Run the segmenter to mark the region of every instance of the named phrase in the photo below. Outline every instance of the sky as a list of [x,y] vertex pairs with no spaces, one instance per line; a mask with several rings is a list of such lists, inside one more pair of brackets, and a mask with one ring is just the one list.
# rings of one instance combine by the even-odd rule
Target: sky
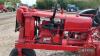
[[24,4],[28,4],[29,6],[33,6],[31,5],[36,4],[36,0],[22,0],[20,1]]

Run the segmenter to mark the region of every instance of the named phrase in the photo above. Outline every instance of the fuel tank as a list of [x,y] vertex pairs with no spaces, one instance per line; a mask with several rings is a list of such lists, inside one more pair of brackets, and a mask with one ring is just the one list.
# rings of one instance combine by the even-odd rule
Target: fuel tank
[[85,32],[89,31],[89,30],[92,26],[92,18],[90,17],[76,16],[67,16],[65,20],[64,27],[65,32],[66,31],[79,32]]

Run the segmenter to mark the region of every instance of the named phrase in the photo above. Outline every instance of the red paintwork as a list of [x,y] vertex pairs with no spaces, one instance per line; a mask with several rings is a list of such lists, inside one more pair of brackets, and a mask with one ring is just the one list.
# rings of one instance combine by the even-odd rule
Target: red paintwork
[[4,8],[4,5],[2,4],[0,4],[0,10]]
[[5,8],[4,4],[0,4],[0,8],[1,12],[6,12],[9,11]]
[[[53,13],[53,12],[42,11],[36,10],[35,9],[32,11],[28,11],[28,8],[24,7],[20,7],[17,11],[16,19],[20,26],[18,27],[20,27],[19,32],[20,32],[19,34],[19,38],[15,46],[17,49],[18,47],[18,52],[19,56],[22,56],[21,49],[23,48],[38,49],[54,50],[58,50],[73,51],[77,51],[81,49],[82,48],[92,48],[96,49],[95,53],[96,51],[95,55],[91,55],[94,56],[100,56],[99,51],[100,53],[100,48],[99,48],[100,46],[99,41],[93,39],[93,36],[92,36],[96,28],[92,29],[92,18],[88,17],[77,16],[75,15],[70,15],[63,13],[57,13],[55,17],[56,18],[63,20],[62,19],[64,20],[64,26],[63,24],[64,29],[61,30],[60,27],[62,27],[58,24],[59,27],[56,29],[44,29],[42,26],[46,25],[44,24],[49,24],[49,21],[43,21],[43,23],[38,25],[39,29],[39,39],[35,39],[37,38],[35,35],[36,20],[39,19],[35,17],[37,16],[38,17],[47,17],[45,18],[50,19],[52,17]],[[73,34],[74,39],[70,36],[68,35],[70,34],[66,35],[63,33],[66,31],[71,32],[75,32],[75,34]],[[44,41],[45,38],[49,38],[51,40],[48,40]],[[78,37],[77,36],[81,37],[78,39],[77,39]],[[85,54],[84,56],[86,56]],[[98,48],[95,48],[96,47]]]
[[4,6],[3,4],[0,4],[0,11],[3,12]]
[[82,47],[72,46],[67,46],[59,45],[55,45],[43,44],[36,44],[30,43],[26,43],[24,44],[17,44],[16,47],[24,48],[35,49],[39,49],[52,50],[62,50],[71,51],[75,51],[76,49],[76,51],[80,49]]
[[65,24],[64,29],[68,31],[81,32],[86,32],[91,28],[92,24],[92,19],[91,18],[83,17],[78,17],[75,16],[71,17],[67,17],[65,21],[65,22],[64,26]]
[[56,34],[53,38],[53,42],[56,43],[60,43],[60,39],[61,39],[59,34]]

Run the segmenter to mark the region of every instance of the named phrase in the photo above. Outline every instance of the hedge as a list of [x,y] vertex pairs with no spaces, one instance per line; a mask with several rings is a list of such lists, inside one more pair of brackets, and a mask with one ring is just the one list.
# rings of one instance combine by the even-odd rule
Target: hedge
[[[99,6],[100,2],[97,1],[97,0],[94,0],[94,1],[88,1],[88,2],[86,1],[63,0],[63,2],[62,2],[62,0],[58,0],[58,3],[61,5],[66,9],[68,4],[75,4],[77,7],[79,7],[79,9],[85,9],[85,8],[97,8]],[[37,6],[39,9],[51,9],[54,6],[55,3],[53,2],[53,0],[44,0],[43,2],[37,2]],[[63,3],[63,4],[62,4]]]

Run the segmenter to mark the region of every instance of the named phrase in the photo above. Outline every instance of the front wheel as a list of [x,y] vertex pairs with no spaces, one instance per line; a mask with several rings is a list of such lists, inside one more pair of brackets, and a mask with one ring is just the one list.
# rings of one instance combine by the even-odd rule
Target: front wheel
[[[22,49],[22,54],[26,56],[36,56],[36,54],[34,50],[30,49]],[[11,52],[9,56],[18,56],[18,51],[15,47]]]

